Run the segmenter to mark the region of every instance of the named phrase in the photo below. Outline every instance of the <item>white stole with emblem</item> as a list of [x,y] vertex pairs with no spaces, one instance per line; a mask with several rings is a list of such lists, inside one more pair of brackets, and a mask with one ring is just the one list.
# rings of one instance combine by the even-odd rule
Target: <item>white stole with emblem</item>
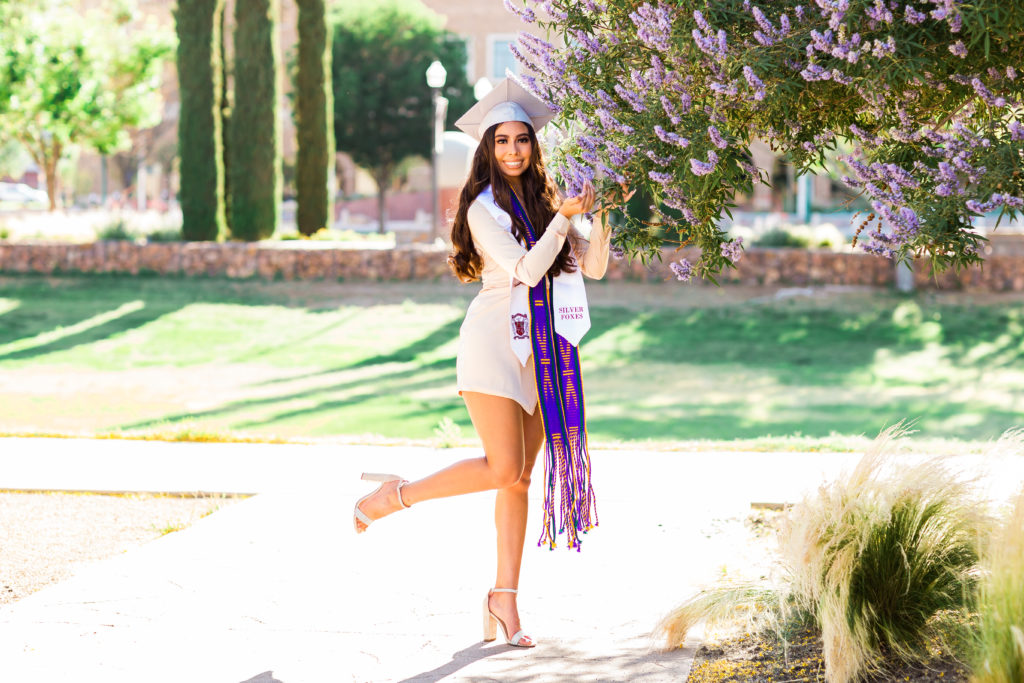
[[[583,275],[577,261],[575,272],[558,274],[553,281],[552,301],[554,308],[554,331],[576,347],[591,325]],[[529,295],[529,287],[510,274],[509,329],[512,349],[524,368],[532,352]],[[491,187],[487,186],[477,197],[499,225],[515,236],[512,227],[512,217],[496,203]]]

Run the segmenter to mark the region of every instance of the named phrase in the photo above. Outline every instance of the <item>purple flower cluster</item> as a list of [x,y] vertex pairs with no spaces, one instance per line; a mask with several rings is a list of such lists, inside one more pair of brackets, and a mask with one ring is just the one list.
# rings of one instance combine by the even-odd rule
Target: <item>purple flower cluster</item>
[[566,21],[568,18],[568,13],[558,7],[553,0],[545,0],[540,3],[544,12],[553,19],[560,21]]
[[616,182],[621,184],[627,182],[627,179],[617,170],[613,169],[603,162],[598,161],[596,164],[597,169],[601,171],[606,176],[613,179]]
[[1012,141],[1024,141],[1024,125],[1015,120],[1008,121],[1007,127]]
[[664,186],[671,186],[674,182],[674,176],[669,173],[665,173],[652,170],[648,172],[648,177]]
[[765,89],[765,85],[761,79],[756,74],[752,68],[748,65],[744,65],[743,72],[745,78],[748,84],[754,92],[754,99],[760,101],[764,99],[766,93]]
[[646,150],[646,156],[660,166],[667,167],[675,161],[676,157],[673,155],[665,156],[661,156],[652,150]]
[[655,125],[653,129],[654,133],[664,142],[683,148],[688,147],[690,143],[688,139],[684,138],[673,132],[667,131],[659,125]]
[[949,47],[949,51],[956,56],[962,58],[966,58],[968,54],[968,51],[962,40],[959,40]]
[[599,40],[591,35],[583,31],[578,30],[573,32],[573,37],[593,55],[599,55],[607,51],[608,47]]
[[639,113],[648,111],[641,96],[635,91],[625,87],[620,84],[615,84],[614,89],[617,94],[628,103],[635,112]]
[[735,263],[739,261],[742,255],[742,249],[743,237],[737,237],[728,242],[723,242],[720,247],[722,256],[732,263]]
[[916,25],[921,23],[928,18],[926,14],[917,10],[911,4],[906,4],[904,10],[905,19],[909,24]]
[[873,22],[880,23],[891,24],[894,19],[893,13],[885,3],[881,0],[875,0],[875,4],[865,10],[867,15]]
[[510,0],[504,0],[504,7],[510,12],[517,16],[525,22],[532,23],[536,21],[536,16],[533,10],[526,7],[522,8],[517,6]]
[[724,149],[728,147],[728,143],[722,136],[716,126],[709,126],[707,130],[709,136],[713,144],[720,149]]
[[647,3],[640,6],[635,12],[631,13],[629,17],[636,27],[637,38],[650,47],[665,52],[669,51],[672,28],[673,13],[670,6],[660,2],[657,6]]
[[966,208],[970,211],[977,214],[983,214],[992,211],[1001,206],[1004,206],[1010,209],[1021,209],[1024,205],[1024,199],[1014,196],[1008,194],[994,193],[987,202],[979,202],[975,200],[968,200],[965,204]]
[[695,158],[690,159],[691,170],[693,174],[700,176],[707,175],[715,171],[719,159],[717,155],[714,151],[708,151],[708,160],[705,162]]
[[1006,98],[1000,96],[996,96],[986,88],[979,78],[975,77],[970,82],[973,88],[979,97],[989,105],[997,107],[1005,107],[1007,104]]
[[616,132],[628,136],[634,135],[635,130],[633,127],[622,123],[617,119],[608,110],[599,107],[595,111],[603,129],[607,132]]
[[676,107],[667,96],[661,94],[660,99],[663,110],[673,125],[679,125],[682,121],[682,120]]
[[670,269],[679,281],[687,282],[691,280],[694,274],[692,265],[685,258],[677,262],[674,261],[669,264]]
[[780,17],[780,28],[776,28],[767,18],[759,7],[753,5],[749,10],[759,28],[753,32],[753,37],[761,46],[770,46],[783,37],[788,33],[790,27],[788,18],[785,14]]
[[624,148],[612,141],[606,139],[604,147],[612,164],[619,167],[623,167],[627,165],[636,153],[636,148],[631,145]]

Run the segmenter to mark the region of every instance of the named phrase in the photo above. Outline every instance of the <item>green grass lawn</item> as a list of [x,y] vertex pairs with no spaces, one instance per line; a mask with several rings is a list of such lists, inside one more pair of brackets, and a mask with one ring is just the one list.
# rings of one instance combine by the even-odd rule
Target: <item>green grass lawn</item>
[[[0,432],[67,433],[150,432],[182,429],[257,436],[431,439],[445,417],[473,436],[467,413],[455,390],[455,355],[459,324],[476,287],[449,283],[274,283],[119,277],[0,277]],[[882,292],[853,291],[778,299],[770,292],[660,284],[596,283],[591,287],[593,328],[584,341],[582,354],[591,439],[598,441],[769,440],[825,445],[859,435],[874,436],[883,426],[914,418],[921,438],[989,440],[1024,420],[1024,298],[922,294],[909,299]]]

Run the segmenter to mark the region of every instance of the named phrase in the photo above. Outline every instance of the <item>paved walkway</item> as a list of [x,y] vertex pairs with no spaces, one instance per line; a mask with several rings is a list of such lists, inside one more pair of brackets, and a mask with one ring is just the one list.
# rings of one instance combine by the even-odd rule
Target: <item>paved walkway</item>
[[[432,502],[382,520],[358,538],[351,528],[351,504],[370,486],[357,480],[359,470],[396,471],[411,479],[478,451],[361,447],[0,439],[0,489],[33,489],[245,492],[260,494],[118,557],[81,568],[73,578],[0,609],[0,679],[14,681],[194,682],[447,681],[686,681],[694,647],[663,654],[649,633],[669,608],[742,558],[742,549],[721,541],[716,520],[745,515],[751,501],[788,502],[855,461],[852,455],[821,454],[594,452],[593,459],[602,525],[587,537],[582,553],[527,547],[519,606],[530,631],[542,644],[533,651],[480,643],[480,604],[493,574],[492,496],[482,494]],[[1024,479],[1024,462],[1001,463],[998,484],[1007,490]],[[538,501],[532,501],[530,537],[539,531]]]

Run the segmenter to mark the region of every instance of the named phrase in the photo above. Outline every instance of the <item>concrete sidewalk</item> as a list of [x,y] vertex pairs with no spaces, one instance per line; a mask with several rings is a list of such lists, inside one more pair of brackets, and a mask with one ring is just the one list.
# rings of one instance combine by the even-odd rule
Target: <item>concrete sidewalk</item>
[[[0,439],[0,489],[144,490],[248,492],[261,494],[118,557],[82,568],[73,578],[0,609],[0,678],[5,681],[205,682],[436,681],[686,681],[694,647],[662,654],[649,633],[670,608],[745,559],[732,534],[721,534],[722,520],[745,516],[751,501],[789,501],[856,461],[855,455],[820,454],[595,452],[593,458],[601,525],[586,537],[582,553],[536,549],[531,542],[539,533],[539,497],[532,504],[520,599],[524,624],[541,645],[531,651],[480,642],[480,604],[493,577],[492,493],[430,502],[388,517],[357,538],[351,527],[351,505],[373,486],[357,480],[360,470],[394,471],[412,479],[479,451],[404,448]],[[1021,479],[1020,463],[1013,461],[998,480]]]

